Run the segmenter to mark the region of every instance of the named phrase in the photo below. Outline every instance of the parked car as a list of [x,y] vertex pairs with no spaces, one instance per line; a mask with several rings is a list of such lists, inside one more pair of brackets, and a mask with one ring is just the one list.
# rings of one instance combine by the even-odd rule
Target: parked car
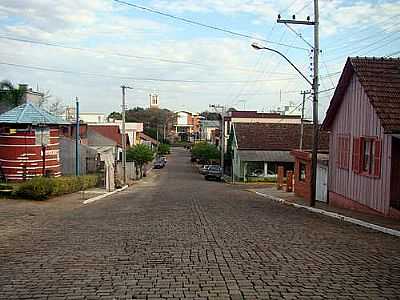
[[203,175],[206,175],[209,167],[211,166],[209,165],[204,165],[199,169],[199,173]]
[[159,169],[164,168],[165,164],[166,163],[162,160],[156,160],[154,163],[153,168],[155,169]]
[[208,169],[206,174],[205,175],[205,179],[208,180],[214,179],[219,181],[221,180],[223,175],[222,174],[222,169],[220,166],[216,165],[210,165]]

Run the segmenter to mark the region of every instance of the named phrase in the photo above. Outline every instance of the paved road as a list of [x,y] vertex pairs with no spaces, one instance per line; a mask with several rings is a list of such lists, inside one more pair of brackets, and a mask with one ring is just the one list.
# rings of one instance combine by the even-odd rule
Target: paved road
[[[171,157],[167,168],[155,172],[160,174],[132,189],[85,206],[75,203],[51,202],[47,204],[24,202],[12,205],[0,201],[0,215],[7,216],[10,223],[0,227],[0,299],[243,299],[400,299],[400,239],[268,201],[244,190],[217,182],[206,182],[193,169],[184,150],[177,150]],[[28,208],[33,212],[25,222],[21,221]],[[12,222],[10,216],[15,213],[16,223]]]

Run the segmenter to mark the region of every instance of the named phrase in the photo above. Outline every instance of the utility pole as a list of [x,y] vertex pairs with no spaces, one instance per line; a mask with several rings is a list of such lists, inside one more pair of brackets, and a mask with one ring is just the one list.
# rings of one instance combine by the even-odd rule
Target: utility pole
[[210,108],[214,108],[216,112],[218,112],[218,110],[222,110],[218,113],[221,115],[221,136],[220,143],[221,155],[220,159],[221,163],[220,164],[223,176],[224,174],[224,162],[225,142],[225,124],[224,119],[226,115],[226,110],[225,106],[219,105],[209,105]]
[[319,83],[319,51],[320,53],[319,44],[319,11],[318,0],[314,0],[314,23],[315,21],[314,30],[314,61],[313,66],[314,70],[313,87],[313,125],[314,123],[313,132],[313,138],[312,161],[311,194],[310,202],[310,206],[315,206],[316,198],[316,192],[317,170],[317,161],[319,138],[318,110]]
[[283,20],[279,14],[277,23],[291,24],[306,25],[310,25],[314,26],[314,45],[312,50],[313,52],[313,69],[314,71],[312,84],[313,94],[313,135],[312,158],[312,166],[310,188],[311,189],[310,206],[315,206],[316,196],[316,184],[317,162],[319,135],[318,112],[318,105],[319,71],[318,64],[319,66],[319,51],[320,53],[319,44],[319,9],[318,0],[314,0],[314,21],[310,21],[310,17],[307,17],[307,21],[301,20],[296,20],[295,16],[294,14],[291,20]]
[[134,88],[127,86],[123,85],[121,86],[122,90],[122,113],[121,111],[122,119],[122,159],[123,177],[123,181],[124,185],[125,185],[127,181],[126,174],[126,139],[125,120],[126,116],[125,91],[127,89],[132,89]]
[[77,96],[76,99],[76,122],[75,147],[75,171],[76,176],[79,176],[80,174],[80,129],[79,110],[79,100]]
[[304,127],[304,117],[305,105],[306,95],[312,93],[309,91],[303,91],[299,94],[303,95],[302,106],[301,117],[300,140],[300,144],[299,149],[301,150],[303,149],[303,145]]

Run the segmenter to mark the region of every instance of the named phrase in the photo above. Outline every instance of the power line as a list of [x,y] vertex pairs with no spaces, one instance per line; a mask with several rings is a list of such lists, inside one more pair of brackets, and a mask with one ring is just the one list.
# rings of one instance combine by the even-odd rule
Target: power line
[[[147,81],[166,82],[189,83],[204,83],[211,84],[209,83],[222,84],[238,84],[247,82],[245,81],[227,81],[193,80],[169,79],[153,78],[149,77],[141,78],[129,76],[123,76],[100,74],[94,73],[65,70],[53,68],[44,67],[36,66],[31,66],[4,62],[0,62],[0,65],[5,65],[9,66],[14,67],[29,69],[42,71],[59,73],[79,75],[97,77],[113,78],[122,79],[129,79],[137,81]],[[293,78],[286,78],[263,80],[255,80],[255,82],[262,81],[260,82],[279,81],[298,80],[294,76]]]
[[271,41],[253,36],[246,34],[235,32],[231,30],[222,28],[215,26],[202,23],[192,20],[186,18],[180,17],[167,13],[163,12],[150,8],[131,3],[119,0],[112,0],[115,2],[132,7],[145,11],[156,14],[166,17],[174,19],[190,24],[210,29],[226,33],[231,35],[238,36],[242,38],[246,38],[276,45],[303,50],[309,50],[304,48],[285,44]]
[[389,57],[394,56],[398,54],[400,54],[400,51],[398,51],[385,55],[385,57]]
[[[19,38],[7,36],[1,36],[0,34],[0,39],[9,40],[19,42],[32,44],[36,45],[52,47],[71,50],[87,52],[126,58],[148,60],[161,62],[166,63],[187,65],[200,67],[211,68],[215,68],[215,65],[209,65],[196,62],[184,61],[179,60],[175,60],[164,58],[144,56],[133,55],[129,54],[99,50],[87,48],[70,46],[52,42],[47,42],[28,39],[23,38]],[[252,70],[244,68],[237,67],[231,66],[227,66],[228,68],[233,69],[240,71],[247,72],[252,72],[257,73],[257,71]],[[280,73],[276,72],[275,74],[290,75],[289,73]]]

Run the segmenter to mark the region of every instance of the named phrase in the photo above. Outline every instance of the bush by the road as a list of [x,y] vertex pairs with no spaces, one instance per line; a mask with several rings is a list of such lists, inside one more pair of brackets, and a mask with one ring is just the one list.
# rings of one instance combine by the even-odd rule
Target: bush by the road
[[170,145],[168,144],[160,144],[158,148],[158,154],[163,155],[170,154]]
[[218,160],[220,157],[220,153],[218,149],[215,145],[204,142],[194,144],[192,148],[192,158],[196,159],[201,161],[208,162],[215,160]]
[[15,193],[16,197],[22,198],[38,200],[45,200],[51,197],[75,192],[89,188],[97,186],[100,178],[96,175],[86,175],[84,176],[67,176],[55,178],[40,177],[36,177],[28,181],[22,183],[17,186]]

